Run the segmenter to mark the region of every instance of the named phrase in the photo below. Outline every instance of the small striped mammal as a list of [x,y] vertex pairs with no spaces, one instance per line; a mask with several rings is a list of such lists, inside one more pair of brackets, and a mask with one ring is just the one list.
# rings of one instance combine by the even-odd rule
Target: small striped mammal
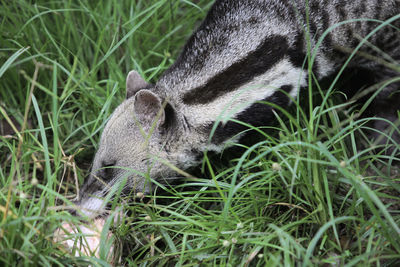
[[[384,54],[386,59],[398,66],[400,59],[400,20],[392,19],[391,24],[376,30],[382,23],[400,14],[400,0],[309,0],[307,5],[305,0],[216,0],[203,22],[188,40],[177,60],[160,78],[155,84],[149,84],[135,71],[129,72],[126,82],[126,99],[115,110],[104,128],[90,174],[81,190],[81,197],[77,203],[86,215],[91,216],[101,213],[105,205],[104,197],[124,182],[124,190],[147,193],[153,189],[148,177],[160,181],[178,176],[171,165],[184,170],[200,164],[204,150],[219,152],[233,141],[238,143],[245,134],[240,134],[246,127],[226,118],[231,118],[256,126],[270,125],[275,118],[271,107],[258,102],[264,100],[282,106],[290,105],[291,98],[296,98],[300,90],[308,86],[307,47],[318,50],[311,70],[319,80],[338,71],[358,44],[365,38],[365,43],[348,65],[365,68],[373,72],[376,83],[399,76],[398,72],[373,59]],[[397,97],[393,92],[400,89],[399,82],[387,85],[378,98]],[[211,129],[217,122],[217,126],[210,140]]]

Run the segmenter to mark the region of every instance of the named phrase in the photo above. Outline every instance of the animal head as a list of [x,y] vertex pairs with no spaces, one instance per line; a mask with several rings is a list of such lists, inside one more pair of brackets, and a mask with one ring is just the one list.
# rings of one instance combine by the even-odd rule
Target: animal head
[[139,192],[148,193],[152,188],[150,178],[162,182],[177,176],[170,166],[185,168],[195,164],[196,156],[193,150],[193,144],[184,136],[188,135],[187,128],[182,127],[182,119],[179,114],[169,103],[151,90],[152,86],[144,81],[137,72],[131,71],[127,77],[126,86],[126,99],[118,106],[109,119],[103,131],[98,149],[93,161],[92,170],[83,187],[78,205],[84,214],[91,216],[98,214],[106,204],[105,198],[122,187],[124,192]]

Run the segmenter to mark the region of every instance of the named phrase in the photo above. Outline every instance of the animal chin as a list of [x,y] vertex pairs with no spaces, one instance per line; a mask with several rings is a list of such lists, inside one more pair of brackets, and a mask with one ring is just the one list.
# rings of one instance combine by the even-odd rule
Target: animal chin
[[99,197],[95,196],[92,196],[88,198],[83,200],[82,201],[79,205],[79,208],[78,213],[82,213],[81,214],[90,218],[94,218],[104,213],[104,208],[106,204],[104,200]]

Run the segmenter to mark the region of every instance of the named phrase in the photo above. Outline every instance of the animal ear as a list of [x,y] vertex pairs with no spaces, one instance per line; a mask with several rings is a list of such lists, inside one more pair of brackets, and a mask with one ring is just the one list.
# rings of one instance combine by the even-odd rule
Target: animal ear
[[151,85],[145,81],[140,75],[137,71],[132,70],[132,71],[129,72],[126,81],[126,98],[129,98],[135,95],[139,90],[147,88]]
[[151,126],[154,121],[157,120],[157,125],[159,126],[164,124],[165,120],[165,113],[162,102],[161,98],[149,90],[145,89],[142,89],[135,94],[134,107],[135,115],[137,120],[144,126]]

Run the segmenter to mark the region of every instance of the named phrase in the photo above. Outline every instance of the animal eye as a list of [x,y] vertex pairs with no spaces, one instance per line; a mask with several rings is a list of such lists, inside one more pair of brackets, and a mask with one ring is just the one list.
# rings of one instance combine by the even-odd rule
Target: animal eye
[[107,163],[103,162],[102,164],[102,168],[100,170],[100,175],[102,179],[106,180],[110,180],[113,176],[114,169],[115,163],[116,162],[111,162]]
[[112,166],[105,166],[104,168],[105,178],[111,178],[112,176],[113,170]]

